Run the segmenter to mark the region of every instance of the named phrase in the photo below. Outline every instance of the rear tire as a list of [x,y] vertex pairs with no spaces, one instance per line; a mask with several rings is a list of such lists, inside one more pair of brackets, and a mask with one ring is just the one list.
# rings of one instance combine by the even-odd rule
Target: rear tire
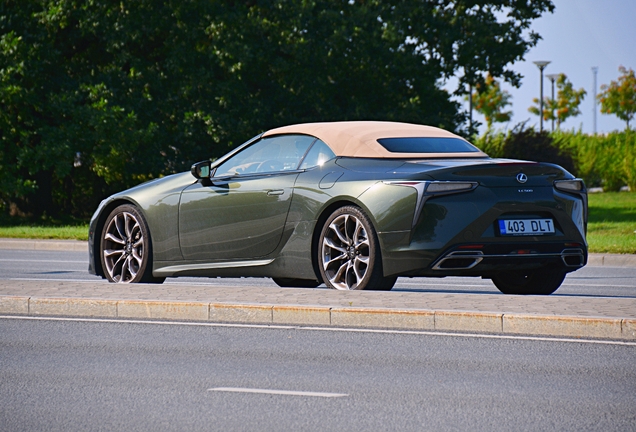
[[561,270],[549,269],[541,269],[530,272],[509,272],[501,273],[493,277],[492,280],[496,287],[504,294],[529,295],[549,295],[556,291],[561,285],[565,277],[565,273]]
[[275,283],[280,287],[287,287],[310,288],[315,288],[319,286],[322,282],[311,280],[302,279],[286,278],[272,278]]
[[324,224],[319,237],[317,259],[321,277],[328,288],[343,290],[391,290],[398,277],[384,277],[383,272],[380,245],[376,232],[369,218],[360,208],[353,206],[344,206],[334,211],[327,219]]
[[104,274],[110,282],[121,283],[162,283],[166,278],[155,278],[152,274],[152,252],[150,236],[146,221],[140,211],[132,205],[126,204],[114,209],[107,218],[100,236],[100,258]]

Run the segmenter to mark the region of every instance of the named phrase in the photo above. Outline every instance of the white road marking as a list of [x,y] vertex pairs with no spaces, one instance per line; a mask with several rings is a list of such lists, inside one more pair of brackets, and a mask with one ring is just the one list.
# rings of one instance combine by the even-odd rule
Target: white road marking
[[[101,283],[108,284],[109,282],[105,279],[95,275],[94,279],[75,279],[53,278],[12,278],[4,279],[0,277],[0,280],[23,281],[43,281],[66,282],[91,283]],[[218,287],[225,287],[231,285],[219,283],[205,282],[182,282],[166,281],[163,285],[205,286]],[[248,285],[248,287],[261,287],[261,285],[252,285]],[[262,286],[271,287],[268,285],[262,285]]]
[[607,287],[628,288],[635,288],[636,286],[636,285],[622,285],[606,284],[602,285],[598,284],[591,284],[569,283],[565,283],[560,286],[581,287]]
[[404,286],[414,287],[425,286],[450,287],[477,287],[481,288],[488,287],[493,287],[489,280],[488,283],[480,284],[464,284],[460,282],[456,283],[450,283],[446,281],[441,283],[414,282],[409,283],[407,282],[402,282],[398,281],[395,287]]
[[349,394],[314,392],[295,391],[277,390],[263,389],[245,388],[223,387],[219,387],[217,388],[211,388],[206,391],[225,392],[250,393],[264,394],[297,396],[314,397],[334,398],[335,397],[345,397]]
[[[420,284],[407,284],[413,286],[424,286],[447,287],[474,287],[487,288],[494,287],[491,283],[479,285],[475,284],[447,283],[440,283],[436,284],[428,283],[422,283]],[[598,284],[590,284],[568,283],[564,283],[560,286],[563,287],[567,286],[574,287],[605,287],[628,288],[635,288],[636,285],[622,285],[606,284],[602,285]],[[395,286],[399,288],[401,284],[402,285],[408,285],[398,282]]]
[[36,260],[16,259],[0,259],[0,262],[21,262],[38,263],[36,264],[43,263],[79,263],[88,265],[88,260],[83,261],[61,260]]
[[13,315],[0,315],[0,319],[34,320],[109,323],[145,324],[160,325],[171,325],[201,327],[257,328],[262,329],[295,330],[318,331],[393,334],[439,336],[496,339],[557,342],[580,343],[608,345],[636,346],[636,342],[609,340],[563,338],[544,336],[530,336],[508,335],[489,334],[455,333],[436,331],[390,330],[355,328],[323,327],[311,327],[284,325],[212,323],[144,320],[85,318],[51,317],[18,316]]
[[66,282],[90,283],[109,283],[106,280],[96,276],[94,280],[86,279],[74,279],[52,278],[9,278],[4,280],[19,281],[43,281]]
[[[459,282],[445,281],[441,281],[437,283],[427,282],[403,282],[398,280],[396,287],[408,285],[409,286],[426,286],[449,287],[495,287],[490,280],[485,281],[481,284],[466,284]],[[606,284],[602,285],[598,284],[585,284],[573,282],[564,282],[561,287],[569,286],[574,287],[610,287],[631,288],[635,288],[636,285],[622,285]]]

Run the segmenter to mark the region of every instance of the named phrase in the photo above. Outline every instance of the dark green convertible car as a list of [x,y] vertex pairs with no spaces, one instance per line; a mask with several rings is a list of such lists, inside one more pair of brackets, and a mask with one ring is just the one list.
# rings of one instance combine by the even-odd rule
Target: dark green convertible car
[[398,277],[479,276],[490,279],[505,294],[552,294],[561,284],[566,274],[586,265],[587,194],[584,182],[554,164],[491,158],[461,137],[437,128],[404,123],[364,121],[302,124],[283,127],[262,133],[215,162],[205,161],[194,164],[190,172],[163,177],[115,194],[102,202],[91,220],[89,238],[90,272],[114,282],[162,282],[166,277],[185,276],[218,277],[271,277],[279,286],[316,287],[323,282],[328,288],[390,290]]

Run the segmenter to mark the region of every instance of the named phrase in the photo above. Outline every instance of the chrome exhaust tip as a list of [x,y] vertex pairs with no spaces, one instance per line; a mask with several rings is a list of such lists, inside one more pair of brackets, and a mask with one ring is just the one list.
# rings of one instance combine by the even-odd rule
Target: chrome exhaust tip
[[585,263],[585,257],[582,249],[564,249],[561,253],[561,258],[564,264],[568,267],[582,267]]
[[474,267],[484,259],[482,251],[454,251],[445,256],[441,259],[433,266],[433,270],[451,270],[470,269]]

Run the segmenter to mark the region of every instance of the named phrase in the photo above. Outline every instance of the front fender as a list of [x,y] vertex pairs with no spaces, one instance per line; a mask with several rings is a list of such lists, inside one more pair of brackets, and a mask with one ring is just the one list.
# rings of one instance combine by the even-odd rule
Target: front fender
[[178,215],[181,193],[185,187],[192,184],[195,180],[189,172],[169,176],[139,185],[111,196],[101,202],[98,208],[93,215],[89,227],[89,273],[102,275],[99,259],[99,237],[106,219],[113,209],[123,204],[133,204],[140,210],[148,224],[151,237],[153,252],[153,261],[178,261],[183,259],[180,248],[178,226]]

